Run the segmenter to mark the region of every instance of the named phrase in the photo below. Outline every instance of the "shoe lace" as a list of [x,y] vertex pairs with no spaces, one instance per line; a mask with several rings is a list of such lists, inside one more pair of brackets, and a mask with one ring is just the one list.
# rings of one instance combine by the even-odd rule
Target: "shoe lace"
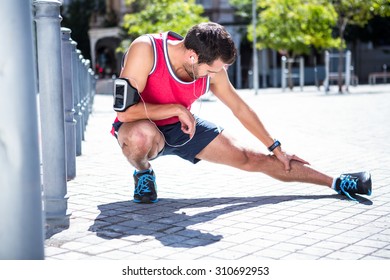
[[144,174],[138,178],[138,182],[136,187],[135,188],[134,193],[138,195],[142,195],[144,193],[148,193],[152,192],[149,186],[149,182],[152,182],[154,185],[155,177],[152,175],[148,174]]
[[351,190],[357,190],[357,184],[358,178],[354,177],[350,175],[341,175],[340,178],[341,179],[340,188],[343,193],[344,194],[350,199],[356,201],[357,201],[356,199],[352,197],[348,191]]

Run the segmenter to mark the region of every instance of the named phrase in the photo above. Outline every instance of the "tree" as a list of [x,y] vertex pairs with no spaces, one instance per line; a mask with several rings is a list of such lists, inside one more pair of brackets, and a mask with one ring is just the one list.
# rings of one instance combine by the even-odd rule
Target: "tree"
[[134,13],[124,15],[122,26],[126,34],[127,39],[124,48],[128,47],[129,41],[133,40],[142,34],[163,32],[168,30],[173,31],[179,34],[186,34],[189,28],[198,23],[208,21],[208,18],[202,16],[204,10],[202,5],[195,4],[195,0],[140,0],[142,1],[128,0],[125,2],[133,7]]
[[[334,0],[330,1],[322,0],[258,0],[259,18],[258,25],[256,31],[259,41],[259,47],[269,47],[278,50],[283,49],[282,44],[291,45],[289,53],[294,53],[302,47],[303,53],[307,51],[304,46],[310,41],[309,37],[316,37],[320,39],[317,43],[326,43],[321,48],[337,47],[341,56],[346,45],[345,40],[345,30],[347,26],[352,25],[363,27],[375,16],[386,17],[390,17],[390,0]],[[239,15],[245,18],[250,17],[251,0],[229,0],[233,5],[240,8]],[[328,38],[330,25],[334,12],[336,13],[336,20],[333,25],[336,29],[337,35],[333,34],[336,39],[333,42]],[[342,91],[342,61],[340,58],[338,70],[339,74],[338,83],[340,94]],[[327,39],[322,40],[310,31],[320,30],[325,27],[324,33]],[[322,10],[325,14],[318,14]],[[272,15],[277,18],[273,20]],[[250,37],[252,32],[248,32]],[[312,45],[316,48],[316,43]],[[316,14],[319,16],[317,21]]]
[[[289,86],[292,90],[291,62],[299,55],[308,54],[312,48],[321,49],[335,47],[339,42],[332,37],[332,28],[336,23],[336,14],[333,8],[328,1],[314,0],[265,0],[256,2],[259,10],[256,29],[257,45],[259,49],[266,48],[270,48],[278,51],[287,57],[289,70]],[[232,4],[248,9],[248,2],[252,0],[231,0]],[[248,25],[248,39],[253,42],[253,25]],[[242,10],[240,15],[245,16],[249,13]]]
[[[345,43],[345,30],[348,25],[356,25],[362,27],[366,25],[370,19],[372,19],[376,15],[383,16],[390,16],[390,0],[367,0],[363,1],[359,0],[335,0],[331,1],[334,8],[338,15],[337,24],[339,43],[338,48],[340,56],[341,57],[346,44]],[[342,93],[342,61],[343,60],[339,59],[338,72],[338,82],[339,92]]]

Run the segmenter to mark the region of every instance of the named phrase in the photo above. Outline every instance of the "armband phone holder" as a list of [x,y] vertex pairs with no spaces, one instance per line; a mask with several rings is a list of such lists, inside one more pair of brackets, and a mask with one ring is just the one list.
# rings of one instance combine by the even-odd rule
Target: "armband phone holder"
[[132,86],[127,78],[117,78],[114,82],[114,91],[113,95],[114,99],[113,109],[118,112],[122,112],[133,105],[139,103],[140,98],[138,90]]

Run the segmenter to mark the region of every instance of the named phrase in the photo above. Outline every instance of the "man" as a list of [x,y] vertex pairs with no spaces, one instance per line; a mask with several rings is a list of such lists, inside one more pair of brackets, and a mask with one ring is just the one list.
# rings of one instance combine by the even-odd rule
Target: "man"
[[[281,181],[288,182],[294,181],[321,185],[334,188],[337,192],[353,199],[351,195],[357,193],[371,195],[371,176],[367,171],[353,174],[344,174],[336,179],[308,167],[308,162],[296,156],[283,151],[280,142],[271,137],[259,118],[254,112],[239,96],[229,80],[226,68],[234,62],[236,57],[236,49],[230,35],[221,25],[210,22],[193,26],[184,38],[172,32],[141,36],[132,43],[125,56],[120,77],[127,78],[130,84],[129,89],[141,100],[132,102],[126,109],[118,111],[112,132],[116,137],[125,157],[135,169],[134,176],[135,187],[134,194],[134,201],[140,203],[157,203],[156,177],[150,163],[151,160],[163,155],[176,155],[194,163],[203,160],[227,165],[248,171],[261,172]],[[242,125],[263,143],[272,154],[268,155],[239,146],[219,127],[195,116],[190,112],[191,104],[209,90],[229,108]]]

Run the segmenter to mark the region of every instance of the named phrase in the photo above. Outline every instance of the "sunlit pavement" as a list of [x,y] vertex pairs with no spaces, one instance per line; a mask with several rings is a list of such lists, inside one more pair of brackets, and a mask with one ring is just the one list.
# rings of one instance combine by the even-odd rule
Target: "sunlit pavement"
[[[223,260],[227,259],[312,260],[322,259],[331,260],[390,259],[390,86],[381,85],[350,87],[350,93],[340,95],[333,91],[327,94],[312,87],[283,92],[279,89],[260,89],[257,96],[250,90],[239,90],[240,94],[259,115],[272,136],[280,140],[284,149],[310,162],[313,167],[333,176],[345,172],[370,171],[373,179],[373,192],[371,196],[358,196],[359,203],[350,201],[327,188],[309,184],[280,182],[259,173],[248,173],[225,166],[202,162],[194,165],[172,156],[158,158],[151,163],[157,176],[159,202],[152,205],[140,205],[132,202],[133,186],[133,169],[122,155],[116,140],[109,134],[114,116],[111,95],[96,94],[93,112],[90,117],[82,147],[82,155],[77,158],[77,177],[68,183],[68,207],[70,215],[70,228],[48,235],[45,242],[45,255],[47,260],[76,260],[80,259],[107,260]],[[244,130],[227,108],[210,94],[206,99],[195,104],[192,111],[201,117],[217,122],[242,143],[267,153],[266,148]]]

